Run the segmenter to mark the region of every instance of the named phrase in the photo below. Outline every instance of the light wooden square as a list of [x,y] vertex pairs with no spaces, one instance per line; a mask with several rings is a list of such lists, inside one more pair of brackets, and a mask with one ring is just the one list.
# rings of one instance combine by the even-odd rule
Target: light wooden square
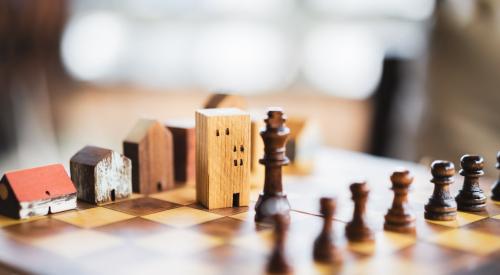
[[461,228],[462,229],[457,229],[446,231],[442,233],[429,237],[428,241],[444,246],[468,252],[484,255],[500,250],[500,237],[490,234],[472,230],[465,229]]
[[231,240],[231,244],[239,247],[243,247],[251,250],[263,253],[268,253],[272,247],[273,243],[273,229],[267,229],[258,232],[254,232]]
[[179,204],[182,205],[188,205],[196,202],[196,192],[195,188],[188,186],[189,187],[184,187],[170,191],[150,195],[150,197]]
[[134,216],[130,215],[117,211],[101,207],[92,208],[83,210],[79,210],[67,212],[60,214],[54,215],[53,218],[69,223],[82,228],[92,228],[109,224],[129,219],[134,218]]
[[38,247],[52,252],[64,257],[71,258],[75,258],[115,246],[120,244],[123,242],[119,238],[95,231],[85,230],[77,230],[79,231],[70,232],[37,239],[30,241],[30,245]]
[[466,225],[470,223],[478,221],[485,218],[484,216],[477,215],[475,214],[458,211],[456,219],[452,221],[442,221],[426,220],[427,222],[440,225],[449,227],[456,228]]
[[364,242],[356,243],[352,242],[348,243],[348,249],[362,254],[369,255],[385,255],[400,250],[409,246],[416,243],[416,236],[407,235],[385,231],[375,233],[375,242]]
[[372,257],[361,260],[355,263],[342,268],[342,272],[345,274],[370,274],[377,273],[375,274],[394,275],[399,275],[403,274],[408,275],[419,275],[424,274],[428,275],[441,274],[431,266],[422,265],[396,256],[387,256],[385,257]]
[[187,207],[180,207],[173,209],[164,211],[148,215],[143,216],[142,218],[150,220],[175,227],[180,228],[184,228],[199,224],[220,218],[224,217],[223,216],[205,211]]
[[491,218],[495,219],[499,219],[500,221],[500,214],[498,215],[492,216]]
[[204,234],[194,231],[184,230],[178,229],[180,230],[170,230],[166,232],[153,235],[138,239],[135,244],[139,246],[172,256],[182,257],[187,255],[209,249],[224,243],[224,239]]

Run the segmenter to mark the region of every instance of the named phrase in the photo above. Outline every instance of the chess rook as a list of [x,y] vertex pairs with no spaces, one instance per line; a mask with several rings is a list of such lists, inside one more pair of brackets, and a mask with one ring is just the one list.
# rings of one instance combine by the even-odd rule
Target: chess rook
[[465,211],[470,211],[475,212],[484,210],[486,206],[486,197],[479,184],[479,178],[484,175],[484,159],[480,156],[468,155],[464,155],[461,159],[461,166],[462,168],[459,173],[464,177],[464,180],[462,188],[459,192],[455,199],[457,203],[458,210]]
[[[496,201],[500,201],[500,173],[498,179],[493,185],[492,189],[492,193],[491,198]],[[496,167],[499,171],[500,169],[500,150],[497,154],[497,160]]]
[[280,214],[275,214],[272,218],[274,222],[274,246],[266,270],[268,273],[277,274],[289,274],[293,273],[293,269],[288,263],[286,257],[285,249],[286,235],[288,228],[288,218]]
[[264,157],[258,161],[265,166],[265,175],[263,192],[259,196],[255,209],[256,213],[255,218],[255,222],[272,222],[271,217],[276,214],[281,214],[288,221],[290,217],[289,212],[291,208],[285,193],[283,192],[282,177],[282,166],[287,165],[289,161],[285,154],[285,144],[290,131],[285,125],[286,117],[281,108],[270,108],[267,113],[268,117],[265,119],[266,127],[260,133],[264,143]]
[[373,241],[374,239],[373,233],[366,223],[365,219],[366,205],[368,197],[369,191],[368,187],[366,182],[360,182],[351,184],[350,188],[352,195],[352,199],[354,203],[354,211],[352,220],[346,225],[346,236],[348,240],[352,242],[356,242]]
[[336,201],[331,198],[320,198],[320,211],[323,216],[323,221],[324,221],[321,233],[319,235],[314,242],[313,253],[314,260],[319,262],[328,263],[337,262],[341,261],[341,256],[338,249],[335,247],[332,234],[332,224],[336,206]]
[[440,160],[436,160],[431,165],[431,172],[433,177],[431,181],[434,185],[434,189],[433,193],[425,207],[424,217],[429,220],[448,221],[456,219],[457,209],[457,204],[450,192],[449,187],[454,181],[455,168],[452,162]]
[[396,171],[391,175],[392,189],[394,192],[394,197],[392,205],[385,217],[384,229],[390,231],[402,233],[415,233],[415,215],[411,213],[408,201],[408,191],[413,179],[409,171],[405,169],[405,170]]

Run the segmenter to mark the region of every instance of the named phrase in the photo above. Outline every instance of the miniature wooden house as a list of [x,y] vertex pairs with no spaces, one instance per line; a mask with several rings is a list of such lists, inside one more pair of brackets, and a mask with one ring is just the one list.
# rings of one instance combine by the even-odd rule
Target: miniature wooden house
[[208,109],[215,108],[238,108],[244,110],[247,108],[247,102],[245,98],[241,96],[233,94],[217,93],[216,94],[212,94],[207,100],[204,105],[204,108]]
[[290,135],[287,141],[286,148],[286,154],[291,163],[283,168],[285,173],[304,175],[311,173],[314,167],[314,159],[320,142],[318,137],[320,136],[319,130],[317,126],[314,122],[303,117],[290,117],[289,115],[286,124],[290,129]]
[[56,213],[76,208],[77,190],[62,165],[58,164],[45,166],[5,173],[0,182],[0,214],[14,218],[23,219],[34,216],[43,216],[52,213]]
[[205,109],[196,111],[196,187],[197,201],[209,209],[229,207],[248,206],[250,187],[249,181],[250,163],[250,116],[245,112],[235,108],[222,108],[218,109]]
[[174,165],[174,176],[176,184],[182,184],[189,183],[194,184],[195,176],[195,124],[194,119],[187,119],[185,120],[170,120],[165,123],[165,125],[171,132],[173,137]]
[[171,132],[160,122],[153,120],[142,119],[136,124],[123,143],[123,147],[124,155],[132,160],[132,184],[133,192],[143,193],[147,194],[169,189],[174,186],[173,148],[173,140]]
[[101,204],[127,198],[132,194],[132,167],[130,159],[114,151],[107,149],[91,146],[86,146],[75,154],[70,161],[71,180],[76,184],[78,199],[91,203]]

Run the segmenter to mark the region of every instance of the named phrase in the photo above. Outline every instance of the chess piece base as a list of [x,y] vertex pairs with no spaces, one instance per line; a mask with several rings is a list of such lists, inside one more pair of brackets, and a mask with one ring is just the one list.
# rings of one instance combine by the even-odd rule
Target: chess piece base
[[261,223],[273,223],[273,215],[279,214],[283,215],[288,224],[290,220],[290,205],[288,200],[286,194],[282,193],[277,193],[270,195],[268,195],[261,193],[256,203],[255,208],[255,221]]
[[413,215],[395,215],[387,214],[385,217],[384,229],[388,231],[396,232],[401,233],[414,234],[416,233],[415,218]]
[[347,239],[351,242],[367,242],[374,241],[374,237],[373,233],[369,227],[365,226],[355,225],[351,222],[347,224],[346,229],[346,235]]
[[426,211],[424,214],[424,218],[428,220],[443,221],[451,221],[456,219],[456,214],[457,216],[456,209],[454,210],[456,211],[448,212],[430,212]]
[[479,192],[471,193],[460,192],[456,197],[457,207],[458,205],[458,210],[465,211],[479,212],[484,210],[486,206],[486,197],[483,192]]
[[315,261],[322,263],[338,263],[342,262],[342,255],[338,249],[334,246],[329,238],[324,238],[320,236],[315,240],[314,244],[313,257]]

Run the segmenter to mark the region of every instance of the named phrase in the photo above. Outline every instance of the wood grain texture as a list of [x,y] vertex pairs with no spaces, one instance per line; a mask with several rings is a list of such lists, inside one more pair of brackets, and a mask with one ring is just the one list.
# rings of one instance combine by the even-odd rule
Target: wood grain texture
[[249,182],[250,164],[250,117],[247,113],[235,108],[222,108],[218,109],[205,109],[196,111],[196,185],[197,201],[209,209],[237,206],[247,206],[249,202],[249,196],[250,186]]
[[60,212],[76,208],[76,191],[75,187],[61,164],[50,165],[6,173],[0,182],[0,188],[1,192],[0,201],[0,213],[13,218],[23,219],[34,216],[43,216],[52,213]]
[[159,121],[145,119],[141,119],[136,124],[124,141],[123,144],[124,155],[131,159],[132,163],[132,187],[134,192],[146,194],[153,193],[172,188],[174,184],[173,151],[173,138],[171,132],[167,129]]
[[194,183],[195,177],[195,124],[193,119],[183,121],[167,121],[164,125],[171,131],[173,138],[174,164],[174,176],[176,184]]
[[86,146],[79,151],[71,158],[70,163],[71,178],[76,185],[78,190],[77,195],[78,199],[95,204],[102,204],[127,198],[132,194],[132,167],[130,159],[118,153],[108,149],[91,146]]
[[251,163],[250,172],[251,170],[250,179],[251,185],[255,187],[259,187],[263,186],[264,182],[265,167],[259,164],[259,159],[263,157],[264,151],[264,144],[260,134],[261,128],[265,127],[264,118],[260,117],[252,117],[251,126]]

